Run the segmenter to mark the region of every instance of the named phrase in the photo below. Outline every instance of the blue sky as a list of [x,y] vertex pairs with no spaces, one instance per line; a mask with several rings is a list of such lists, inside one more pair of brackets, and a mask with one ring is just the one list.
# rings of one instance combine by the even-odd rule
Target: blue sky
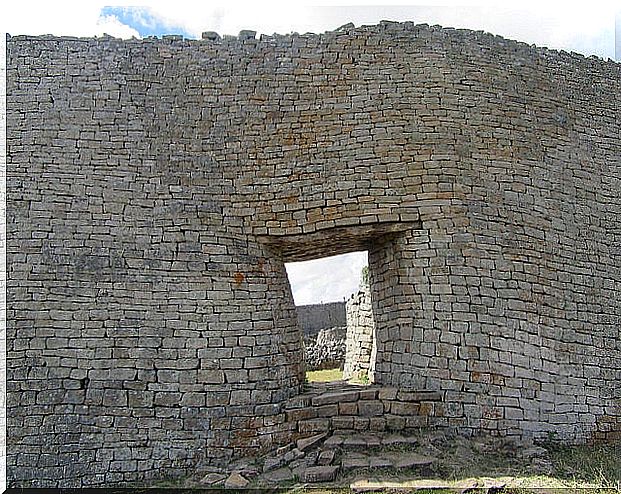
[[160,36],[166,34],[179,34],[189,38],[194,37],[192,33],[187,30],[183,26],[167,20],[163,17],[159,15],[150,7],[133,7],[111,6],[106,6],[101,9],[101,17],[114,17],[121,23],[137,31],[140,37],[155,36]]

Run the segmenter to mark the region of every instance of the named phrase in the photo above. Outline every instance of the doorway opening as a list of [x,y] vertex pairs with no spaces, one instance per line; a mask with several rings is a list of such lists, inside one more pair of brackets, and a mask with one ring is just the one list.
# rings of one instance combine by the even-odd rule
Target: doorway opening
[[321,382],[348,381],[368,385],[371,381],[369,371],[374,345],[374,325],[372,309],[367,250],[333,256],[285,264],[296,307],[298,322],[303,336],[306,376],[307,382]]
[[[286,311],[296,312],[295,328],[287,335],[296,335],[289,339],[291,362],[300,381],[304,380],[304,357],[302,331],[299,322],[300,306],[311,301],[301,296],[306,292],[297,286],[312,286],[313,279],[300,285],[296,279],[295,269],[292,264],[350,253],[368,252],[368,276],[364,275],[369,285],[370,310],[361,320],[369,322],[367,318],[372,318],[371,349],[367,371],[362,365],[359,369],[352,365],[354,377],[365,382],[383,384],[392,380],[393,346],[391,340],[399,329],[399,311],[394,308],[399,297],[400,289],[399,260],[395,255],[395,246],[405,232],[421,228],[420,222],[365,222],[357,225],[335,227],[295,234],[258,236],[259,240],[282,262],[282,274],[287,277],[289,295],[284,303]],[[323,288],[313,287],[312,291],[320,293],[319,298],[312,301],[328,303],[335,301],[347,302],[353,293],[359,291],[364,262],[351,269],[355,275],[349,285],[355,288],[348,293],[340,293],[336,301],[329,297],[331,284],[324,284]],[[322,276],[335,271],[332,266],[322,270]],[[331,378],[344,377],[336,375]],[[284,330],[289,331],[285,324]]]

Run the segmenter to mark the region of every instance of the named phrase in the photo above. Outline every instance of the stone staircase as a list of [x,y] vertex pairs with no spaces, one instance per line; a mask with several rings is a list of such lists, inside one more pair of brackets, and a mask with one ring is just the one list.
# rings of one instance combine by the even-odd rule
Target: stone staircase
[[441,415],[442,393],[434,391],[425,391],[370,385],[357,385],[342,381],[328,383],[319,383],[308,385],[306,392],[291,399],[285,406],[286,420],[293,425],[295,438],[323,432],[330,433],[364,431],[380,432],[387,431],[407,431],[434,426],[433,418]]
[[419,440],[413,436],[390,433],[374,433],[350,432],[329,435],[325,432],[298,440],[296,443],[280,449],[263,460],[262,472],[257,479],[257,485],[265,486],[295,481],[308,484],[327,483],[338,485],[348,482],[353,475],[361,471],[407,472],[422,475],[430,474],[435,458],[418,452]]
[[417,475],[425,475],[431,471],[434,459],[422,449],[415,434],[433,429],[435,416],[442,416],[442,396],[441,392],[423,391],[372,385],[359,385],[341,381],[309,384],[304,393],[289,400],[284,407],[291,442],[259,458],[247,458],[230,465],[228,478],[221,473],[209,473],[199,484],[215,487],[221,485],[232,488],[240,488],[249,485],[260,487],[323,483],[334,486],[347,484],[355,474],[361,471],[406,472]]

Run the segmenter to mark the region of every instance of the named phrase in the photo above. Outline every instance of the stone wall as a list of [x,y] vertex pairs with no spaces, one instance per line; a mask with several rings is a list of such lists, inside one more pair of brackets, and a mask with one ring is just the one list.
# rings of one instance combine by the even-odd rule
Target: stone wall
[[110,485],[183,474],[199,463],[220,463],[288,441],[291,429],[282,406],[300,392],[304,377],[301,337],[284,263],[367,249],[378,346],[374,379],[380,385],[434,392],[443,406],[433,406],[433,423],[462,431],[533,437],[554,433],[566,441],[610,439],[621,435],[620,261],[621,225],[621,64],[535,47],[482,33],[421,25],[384,23],[317,35],[209,37],[201,41],[174,38],[138,40],[14,37],[7,41],[7,467],[10,484],[29,487]]
[[351,296],[346,305],[347,323],[346,348],[344,363],[343,380],[355,379],[373,381],[376,356],[376,347],[374,341],[375,326],[373,316],[370,289],[368,285],[363,285],[359,291]]
[[0,35],[0,491],[4,491],[6,487],[6,366],[6,243],[6,154],[6,38]]
[[346,339],[347,331],[346,327],[323,328],[317,333],[313,335],[305,335],[304,340],[306,371],[327,369],[343,368],[345,360]]
[[322,329],[338,327],[344,327],[346,324],[345,302],[334,302],[330,303],[296,306],[298,318],[298,323],[300,327],[305,335],[316,335]]

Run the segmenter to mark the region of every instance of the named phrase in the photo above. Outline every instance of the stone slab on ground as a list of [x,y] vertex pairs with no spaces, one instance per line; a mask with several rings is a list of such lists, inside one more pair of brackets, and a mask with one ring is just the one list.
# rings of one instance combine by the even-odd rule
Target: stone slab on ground
[[396,454],[388,455],[392,460],[395,468],[405,468],[424,467],[428,466],[435,461],[435,458],[421,455],[416,453],[398,453]]
[[370,468],[389,468],[393,467],[393,461],[389,458],[384,457],[386,456],[378,456],[376,457],[371,457],[370,460],[369,464]]
[[318,465],[329,465],[334,461],[335,455],[336,454],[334,449],[330,449],[332,450],[327,450],[321,451],[318,457],[317,461]]
[[261,478],[271,483],[275,483],[288,482],[294,480],[294,474],[290,468],[284,467],[263,474]]
[[324,443],[324,447],[337,447],[343,444],[344,440],[345,440],[345,436],[344,436],[336,434],[328,438]]
[[394,446],[409,445],[411,446],[419,444],[419,441],[416,437],[393,434],[385,437],[381,441],[382,445],[389,446]]
[[356,454],[347,454],[341,461],[341,465],[343,469],[366,468],[370,467],[370,459],[368,456]]
[[263,472],[266,472],[279,468],[284,465],[285,462],[284,455],[283,456],[266,458],[264,464],[263,468]]
[[343,443],[344,446],[355,447],[371,447],[378,446],[382,443],[378,436],[369,434],[360,434],[358,435],[354,435],[344,438]]
[[227,477],[222,474],[213,472],[205,475],[199,482],[201,484],[211,486],[216,486],[222,484]]
[[300,450],[296,447],[284,455],[284,460],[285,464],[287,464],[297,459],[301,458],[305,456],[305,453]]
[[334,480],[339,469],[339,466],[314,466],[306,469],[302,472],[301,479],[302,481],[312,483],[325,482],[329,482]]
[[312,398],[312,405],[315,406],[330,404],[337,404],[343,402],[347,402],[354,401],[358,400],[359,396],[358,391],[341,391],[343,392],[328,393],[319,395]]
[[224,484],[225,488],[237,489],[246,487],[250,483],[247,479],[238,473],[234,472],[227,478]]
[[350,484],[350,489],[353,493],[376,492],[383,492],[387,491],[396,492],[410,492],[418,490],[430,490],[451,489],[450,484],[437,480],[410,480],[401,482],[397,481],[369,480],[359,480]]
[[327,433],[321,433],[305,438],[299,439],[296,444],[298,450],[304,452],[309,449],[316,445],[324,439],[327,435]]

